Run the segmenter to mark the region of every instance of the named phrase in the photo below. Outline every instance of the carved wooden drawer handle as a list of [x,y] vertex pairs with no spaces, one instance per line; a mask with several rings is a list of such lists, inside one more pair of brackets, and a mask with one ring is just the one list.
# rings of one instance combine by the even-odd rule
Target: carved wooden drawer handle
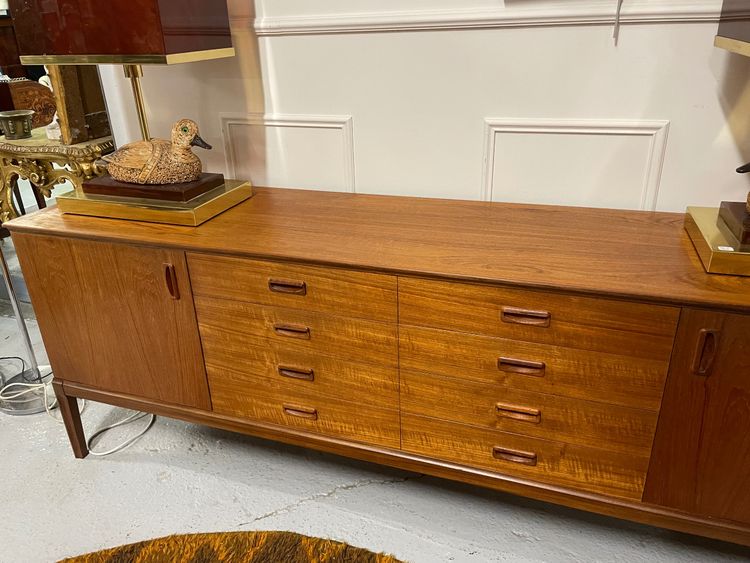
[[292,367],[278,365],[278,372],[282,377],[286,377],[296,379],[310,381],[314,381],[314,373],[313,369]]
[[302,325],[279,323],[273,325],[273,329],[276,334],[280,336],[309,340],[311,336],[309,327]]
[[721,331],[714,329],[700,329],[698,341],[692,365],[692,370],[695,375],[705,376],[709,376],[712,372],[717,353],[719,335]]
[[285,414],[296,417],[311,420],[317,420],[318,416],[317,409],[313,408],[293,405],[287,404],[283,404],[283,410]]
[[498,446],[494,446],[492,452],[492,454],[495,459],[526,465],[533,466],[537,466],[537,454],[535,453],[505,448]]
[[501,318],[502,322],[513,324],[518,324],[530,326],[550,327],[551,315],[548,311],[531,310],[512,307],[502,307],[501,312]]
[[500,371],[540,377],[545,375],[546,364],[542,362],[525,360],[506,357],[500,357],[497,364]]
[[296,295],[306,295],[306,283],[303,281],[299,281],[279,279],[268,279],[268,286],[270,291],[280,293]]
[[164,263],[165,282],[168,290],[172,299],[176,300],[180,300],[180,296],[175,267],[174,268],[174,264]]
[[502,403],[496,403],[496,411],[497,415],[503,417],[521,421],[533,423],[537,424],[541,422],[541,411],[538,409]]

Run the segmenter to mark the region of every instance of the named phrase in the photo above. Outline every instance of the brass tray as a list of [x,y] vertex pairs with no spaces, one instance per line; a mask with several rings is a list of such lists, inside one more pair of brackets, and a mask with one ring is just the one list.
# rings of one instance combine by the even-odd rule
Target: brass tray
[[252,197],[253,191],[251,183],[246,181],[226,180],[224,185],[186,202],[180,202],[100,195],[89,195],[73,191],[56,196],[58,208],[64,213],[111,218],[190,226],[197,226],[236,205]]
[[688,207],[685,217],[685,227],[707,272],[711,273],[750,276],[750,252],[739,251],[739,241],[725,229],[721,228],[718,208],[702,207]]

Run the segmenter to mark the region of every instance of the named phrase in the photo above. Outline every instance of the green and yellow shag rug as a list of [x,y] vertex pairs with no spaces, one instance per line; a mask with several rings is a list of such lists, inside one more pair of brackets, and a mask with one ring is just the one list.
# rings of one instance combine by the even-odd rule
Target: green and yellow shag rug
[[166,537],[127,545],[66,559],[60,563],[278,563],[404,563],[391,556],[375,553],[339,542],[305,536],[289,532],[232,532],[179,535]]

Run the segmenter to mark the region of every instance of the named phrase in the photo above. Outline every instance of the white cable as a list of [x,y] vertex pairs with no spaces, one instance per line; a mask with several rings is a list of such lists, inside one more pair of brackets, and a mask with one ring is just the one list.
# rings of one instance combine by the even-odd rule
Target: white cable
[[132,415],[114,424],[103,427],[90,436],[87,442],[87,447],[90,455],[97,456],[104,456],[121,451],[132,444],[148,432],[155,422],[156,416],[152,414],[149,415],[151,417],[148,423],[142,431],[111,449],[103,452],[95,452],[92,448],[92,442],[99,436],[110,430],[136,421],[148,415],[149,413],[137,412]]
[[[39,391],[43,391],[45,410],[48,415],[58,423],[63,424],[62,420],[53,415],[52,411],[58,404],[55,395],[51,394],[52,399],[50,403],[50,389],[52,380],[41,383],[10,383],[0,389],[0,402],[13,403],[21,403],[26,402],[25,396]],[[137,434],[111,449],[103,452],[96,452],[92,450],[92,442],[98,437],[110,430],[136,421],[146,416],[149,413],[137,412],[123,420],[98,430],[87,439],[87,446],[90,454],[94,456],[104,456],[121,451],[132,444],[148,432],[155,422],[156,416],[152,414],[148,423],[144,429]],[[83,413],[86,407],[86,402],[84,398],[79,413]],[[9,391],[13,387],[24,389],[19,391]]]
[[[50,410],[57,406],[57,399],[53,396],[53,401],[50,403],[48,399],[49,395],[48,391],[52,381],[44,383],[11,383],[0,389],[0,402],[13,403],[22,403],[27,401],[18,399],[21,397],[36,392],[41,389],[44,395],[44,401],[45,409],[48,415],[55,419]],[[8,390],[13,387],[21,387],[26,389],[9,395]]]
[[617,0],[617,5],[615,17],[614,28],[613,33],[614,45],[616,46],[618,45],[620,28],[621,20],[621,13],[624,0]]

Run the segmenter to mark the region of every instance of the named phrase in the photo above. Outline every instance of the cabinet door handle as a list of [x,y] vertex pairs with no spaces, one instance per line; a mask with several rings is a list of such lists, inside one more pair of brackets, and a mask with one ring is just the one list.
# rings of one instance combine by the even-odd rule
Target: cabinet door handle
[[501,321],[505,323],[527,325],[527,326],[550,327],[551,314],[546,311],[522,309],[513,307],[502,307],[501,312]]
[[497,415],[503,417],[521,421],[533,423],[537,424],[541,422],[541,411],[538,409],[503,403],[496,403],[496,411]]
[[317,409],[313,408],[293,405],[287,404],[283,404],[283,410],[285,414],[296,417],[311,420],[317,420],[318,416]]
[[310,381],[314,380],[314,369],[291,367],[279,365],[278,368],[278,372],[282,377],[286,377],[296,379]]
[[492,452],[492,454],[495,459],[526,465],[533,466],[537,466],[537,454],[535,453],[505,448],[498,446],[494,446]]
[[309,327],[301,325],[278,323],[273,325],[273,329],[276,334],[280,336],[309,340],[311,336]]
[[718,342],[720,331],[715,329],[701,329],[699,333],[698,341],[692,365],[692,371],[695,375],[704,376],[709,376],[712,372],[717,353]]
[[506,357],[500,357],[497,364],[500,371],[525,375],[530,375],[540,377],[545,375],[546,364],[542,362],[525,360]]
[[276,279],[268,279],[268,287],[270,291],[280,293],[296,295],[306,295],[306,284],[304,281],[300,281]]
[[171,296],[174,300],[179,300],[180,296],[176,273],[174,265],[167,263],[163,264],[164,269],[166,286]]

